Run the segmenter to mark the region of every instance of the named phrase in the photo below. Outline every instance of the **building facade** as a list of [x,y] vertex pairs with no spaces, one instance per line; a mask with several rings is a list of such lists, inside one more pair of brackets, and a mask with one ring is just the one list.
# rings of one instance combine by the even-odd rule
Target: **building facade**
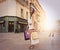
[[17,28],[19,32],[23,32],[25,27],[28,23],[28,17],[30,16],[29,9],[29,2],[26,0],[0,0],[0,32],[15,32],[15,31]]
[[54,33],[55,32],[58,34],[60,34],[60,20],[56,20],[55,25]]
[[[0,32],[15,32],[15,31],[17,28],[19,32],[23,32],[25,27],[28,25],[29,25],[29,28],[33,28],[39,30],[41,30],[41,23],[44,21],[45,17],[45,13],[38,1],[39,0],[0,0]],[[31,25],[32,23],[32,27]]]
[[[33,28],[40,31],[41,33],[43,31],[42,27],[42,23],[43,23],[46,17],[45,12],[39,3],[38,0],[30,0],[31,5],[29,6],[32,7],[34,9],[32,13],[30,13],[30,15],[32,22],[32,28]],[[32,11],[31,9],[30,11]],[[32,14],[32,15],[31,16],[31,14]],[[29,23],[29,22],[28,21],[28,23]]]

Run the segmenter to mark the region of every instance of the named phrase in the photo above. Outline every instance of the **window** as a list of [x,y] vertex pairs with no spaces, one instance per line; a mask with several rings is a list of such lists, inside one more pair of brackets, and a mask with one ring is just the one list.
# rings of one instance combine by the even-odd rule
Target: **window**
[[28,5],[28,0],[23,0],[27,5]]
[[26,12],[26,19],[28,19],[28,12]]
[[23,9],[21,9],[21,17],[23,17]]
[[25,0],[25,1],[28,6],[28,0]]
[[27,1],[29,0],[22,0],[26,2]]
[[26,0],[22,0],[24,1]]
[[0,0],[0,4],[1,3],[5,1],[7,0]]

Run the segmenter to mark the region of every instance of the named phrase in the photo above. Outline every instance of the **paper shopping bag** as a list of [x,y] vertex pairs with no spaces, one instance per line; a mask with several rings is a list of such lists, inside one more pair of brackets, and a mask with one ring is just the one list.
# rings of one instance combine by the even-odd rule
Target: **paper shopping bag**
[[39,38],[38,33],[35,31],[31,33],[32,39],[34,40]]

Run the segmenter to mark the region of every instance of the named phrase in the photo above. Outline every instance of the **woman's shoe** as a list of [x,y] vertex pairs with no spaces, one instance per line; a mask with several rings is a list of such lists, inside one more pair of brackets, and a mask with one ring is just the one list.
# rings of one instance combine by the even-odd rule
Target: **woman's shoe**
[[33,45],[28,48],[30,49],[34,49],[34,45]]

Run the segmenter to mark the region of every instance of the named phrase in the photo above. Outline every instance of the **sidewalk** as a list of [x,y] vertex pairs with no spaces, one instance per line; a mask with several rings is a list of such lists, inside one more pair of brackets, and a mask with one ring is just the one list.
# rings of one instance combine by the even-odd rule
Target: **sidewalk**
[[[0,50],[29,50],[29,46],[30,42],[28,39],[28,41],[24,40],[24,34],[22,33],[16,33],[18,34],[12,33],[0,33]],[[45,37],[47,38],[43,37],[43,35],[40,35],[40,43],[36,46],[37,47],[31,50],[60,50],[60,37],[53,37],[56,39],[54,40],[51,41],[50,37]],[[51,42],[53,41],[53,43]]]

